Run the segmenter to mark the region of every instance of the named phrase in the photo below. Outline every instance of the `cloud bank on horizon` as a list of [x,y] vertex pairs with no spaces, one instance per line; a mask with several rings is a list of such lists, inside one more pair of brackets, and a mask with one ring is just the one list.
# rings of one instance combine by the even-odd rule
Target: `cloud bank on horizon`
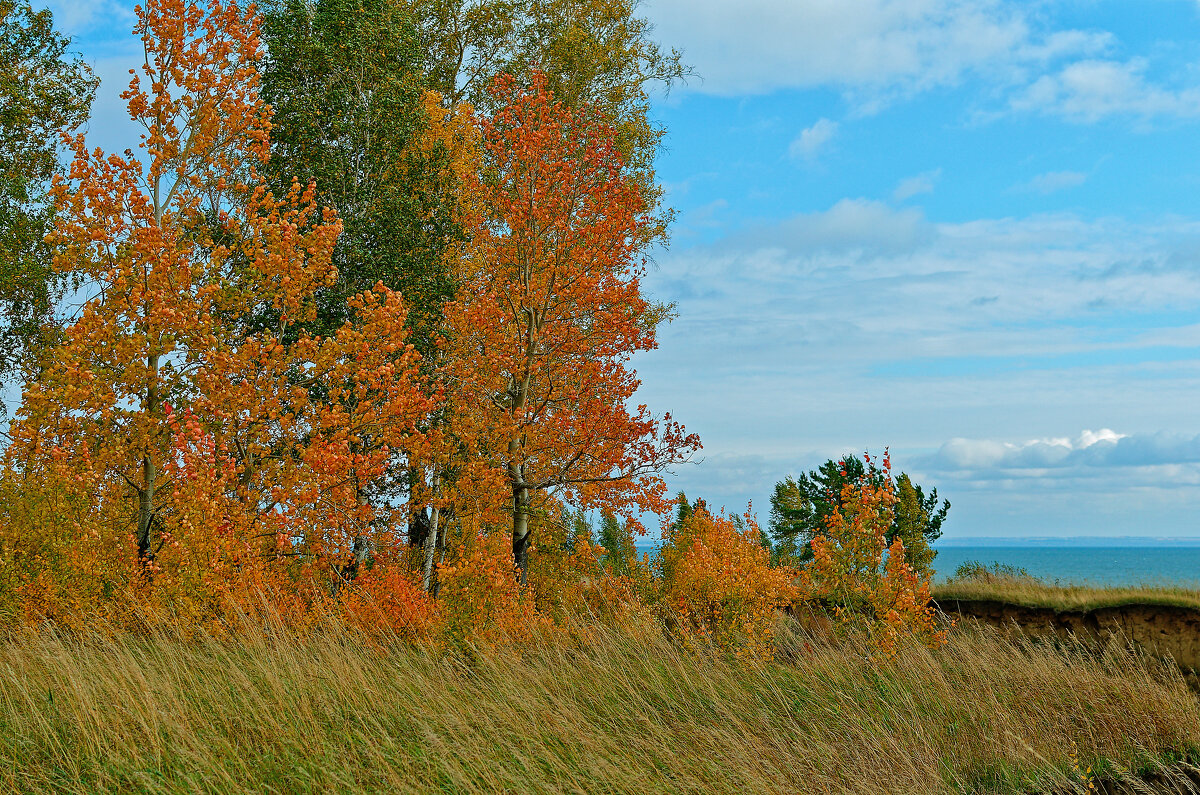
[[[699,76],[655,101],[654,115],[670,130],[658,170],[678,215],[671,247],[657,253],[646,286],[659,298],[676,302],[680,318],[662,330],[660,350],[638,357],[642,401],[673,414],[705,439],[704,462],[679,469],[668,485],[739,512],[749,500],[764,519],[773,482],[843,454],[890,447],[897,465],[952,500],[947,537],[1087,535],[1200,536],[1200,155],[1200,2],[1168,0],[1147,4],[1053,0],[647,0],[641,6],[665,46],[680,48]],[[104,80],[90,131],[109,150],[128,145],[118,94],[139,51],[130,31],[133,3],[122,0],[51,0],[50,7]]]
[[947,471],[984,473],[999,477],[1054,477],[1057,472],[1116,467],[1152,467],[1200,463],[1200,435],[1190,436],[1162,432],[1151,434],[1120,434],[1108,428],[1097,431],[1085,430],[1074,439],[1064,437],[1030,440],[1018,443],[974,439],[954,438],[943,444],[936,453],[925,460],[925,467]]

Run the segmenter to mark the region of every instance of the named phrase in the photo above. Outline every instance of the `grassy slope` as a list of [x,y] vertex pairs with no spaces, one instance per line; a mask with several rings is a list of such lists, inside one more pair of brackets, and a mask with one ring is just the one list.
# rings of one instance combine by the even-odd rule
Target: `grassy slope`
[[934,600],[992,600],[1032,607],[1047,607],[1057,610],[1084,611],[1097,608],[1137,604],[1174,606],[1200,609],[1200,591],[1181,588],[1161,587],[1119,587],[1105,588],[1089,586],[1058,586],[1045,584],[1030,578],[994,578],[953,581],[934,587]]
[[1200,705],[1174,672],[1118,651],[1100,659],[1068,650],[1015,646],[989,633],[964,629],[938,652],[909,648],[891,660],[871,660],[865,646],[816,646],[796,635],[781,642],[781,662],[757,667],[682,651],[649,628],[637,636],[594,629],[587,641],[547,640],[518,649],[442,654],[404,648],[379,649],[342,634],[307,638],[259,635],[228,642],[123,637],[74,640],[30,632],[0,644],[0,789],[45,792],[514,792],[867,792],[871,793],[1010,792],[1067,780],[1073,743],[1085,765],[1123,766],[1200,746]]

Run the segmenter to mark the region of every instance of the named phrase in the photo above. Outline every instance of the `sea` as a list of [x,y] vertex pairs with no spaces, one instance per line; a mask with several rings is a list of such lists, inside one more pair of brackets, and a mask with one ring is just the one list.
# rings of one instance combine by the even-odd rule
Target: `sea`
[[[945,582],[965,562],[976,561],[989,566],[996,563],[1014,566],[1049,584],[1109,586],[1170,586],[1200,589],[1200,539],[1079,538],[1075,539],[990,539],[942,541],[935,545],[934,582]],[[654,544],[638,544],[638,551],[654,553]]]
[[989,566],[996,562],[1024,569],[1031,575],[1049,584],[1109,586],[1174,586],[1200,589],[1200,541],[1188,540],[1147,541],[1138,539],[1119,540],[1099,539],[1067,542],[1048,540],[1000,543],[969,543],[935,544],[935,582],[945,582],[964,562],[977,561]]

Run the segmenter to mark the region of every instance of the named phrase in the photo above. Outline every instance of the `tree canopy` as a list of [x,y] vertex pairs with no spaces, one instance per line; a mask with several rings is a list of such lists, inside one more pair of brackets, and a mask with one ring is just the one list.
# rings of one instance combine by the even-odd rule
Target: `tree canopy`
[[431,121],[418,32],[407,8],[391,0],[279,0],[267,5],[263,26],[267,57],[263,65],[262,95],[272,108],[271,156],[264,175],[277,191],[285,191],[292,180],[317,185],[317,202],[336,211],[344,226],[332,257],[338,280],[321,292],[317,331],[329,332],[346,320],[348,298],[381,282],[404,295],[412,308],[409,318],[415,346],[429,355],[441,307],[455,292],[444,253],[459,234],[455,216],[456,185],[448,148],[428,136]]
[[[903,476],[893,488],[887,457],[801,478],[779,493],[780,537],[801,537],[804,518],[827,517],[807,580],[771,550],[752,515],[724,516],[680,495],[672,522],[663,474],[701,447],[672,415],[636,402],[635,355],[656,348],[664,309],[643,291],[649,244],[664,231],[651,164],[659,133],[648,123],[647,84],[680,77],[679,56],[659,51],[629,2],[546,0],[277,0],[264,18],[239,0],[148,0],[136,10],[142,54],[122,95],[141,140],[118,154],[94,149],[77,129],[92,83],[43,16],[0,4],[16,40],[4,89],[5,178],[17,229],[4,273],[41,280],[45,315],[60,279],[79,278],[79,308],[43,330],[0,465],[0,618],[145,628],[163,623],[222,634],[244,622],[279,621],[304,631],[329,619],[397,637],[502,642],[562,628],[564,612],[638,624],[654,613],[686,643],[769,658],[778,611],[798,601],[869,607],[887,649],[907,628],[931,643],[928,576],[905,561],[940,525],[946,511]],[[633,537],[647,514],[664,519],[664,544],[653,561],[636,559]],[[841,502],[826,511],[814,490],[839,484]],[[69,146],[70,172],[56,177],[56,140]],[[585,519],[589,511],[600,514],[599,547]]]
[[[842,492],[847,483],[868,483],[877,487],[892,476],[863,458],[849,455],[837,460],[830,459],[815,470],[777,482],[772,495],[769,530],[777,556],[807,560],[812,557],[811,540],[823,532],[835,511],[842,507]],[[941,528],[951,505],[947,499],[939,505],[936,487],[927,494],[903,472],[891,483],[896,495],[891,525],[885,537],[889,545],[897,537],[903,541],[910,564],[922,570],[927,569],[934,555],[931,545],[941,534]]]

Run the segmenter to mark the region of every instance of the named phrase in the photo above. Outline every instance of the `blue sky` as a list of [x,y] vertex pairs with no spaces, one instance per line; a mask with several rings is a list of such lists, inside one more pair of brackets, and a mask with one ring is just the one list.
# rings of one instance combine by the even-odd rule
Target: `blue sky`
[[[738,511],[750,500],[765,520],[773,482],[846,452],[892,450],[895,465],[952,500],[946,537],[1092,535],[1200,536],[1200,10],[1198,0],[973,0],[646,0],[642,7],[664,44],[681,49],[698,76],[655,102],[654,114],[669,130],[659,172],[679,219],[646,284],[656,297],[676,301],[680,317],[662,332],[660,350],[637,358],[644,402],[673,414],[704,439],[703,461],[671,476],[670,487]],[[54,0],[55,16],[104,80],[91,130],[96,144],[121,150],[129,145],[117,96],[133,54],[131,2]]]

